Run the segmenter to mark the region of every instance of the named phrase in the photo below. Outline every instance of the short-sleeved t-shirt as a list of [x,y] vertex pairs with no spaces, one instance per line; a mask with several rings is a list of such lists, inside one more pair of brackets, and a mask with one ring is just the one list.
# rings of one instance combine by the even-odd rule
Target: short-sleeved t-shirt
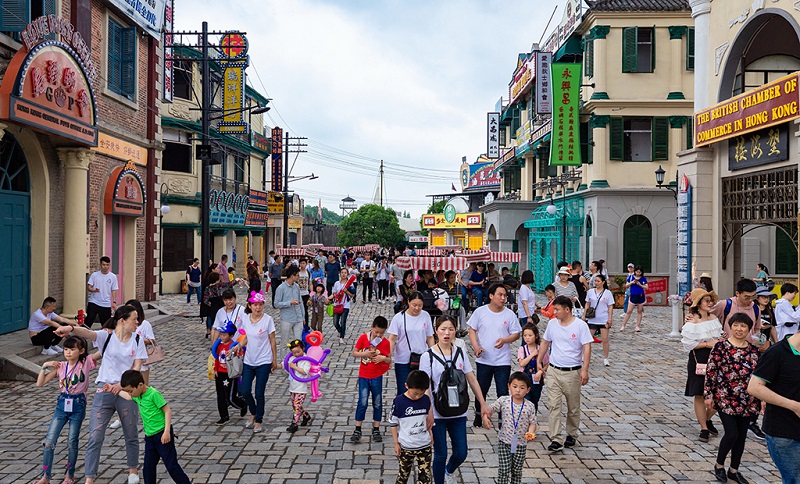
[[[292,377],[290,373],[288,377],[289,381],[289,393],[300,393],[307,394],[309,391],[309,382],[301,382]],[[292,361],[308,375],[308,373],[311,367],[311,363],[306,360],[296,361],[293,357]]]
[[338,281],[339,277],[339,273],[342,267],[338,262],[326,262],[324,267],[326,274],[326,283],[334,283]]
[[189,276],[189,282],[199,285],[201,281],[201,269],[198,267],[189,266],[186,272]]
[[[445,369],[441,362],[427,352],[421,354],[419,370],[428,374],[430,378],[430,388],[432,396],[437,389],[441,376]],[[453,363],[457,369],[461,370],[466,374],[473,371],[467,354],[462,350]],[[456,346],[452,346],[453,353],[444,355],[438,351],[435,346],[428,350],[436,353],[436,356],[444,361],[451,361],[458,351]],[[460,415],[449,417],[444,417],[438,414],[434,406],[434,419],[448,419],[464,417],[468,414],[469,410]]]
[[469,277],[469,281],[475,283],[479,283],[484,282],[487,276],[487,272],[479,272],[476,270],[471,273]]
[[88,298],[88,302],[103,307],[111,307],[111,294],[113,290],[119,290],[117,277],[112,271],[104,274],[100,271],[96,271],[90,275],[87,285],[91,285],[95,289],[99,289],[99,292],[91,292]]
[[220,343],[216,348],[216,356],[214,366],[214,370],[218,372],[227,373],[227,355],[231,347],[234,343],[232,340],[227,343]]
[[49,315],[44,315],[40,307],[31,316],[29,320],[28,327],[28,331],[33,332],[40,332],[51,326],[49,326],[41,322],[47,319],[52,320],[59,316],[54,312],[47,314]]
[[[537,423],[536,416],[535,407],[533,403],[525,399],[521,405],[513,405],[513,401],[511,396],[502,396],[494,403],[490,407],[494,413],[498,413],[502,415],[502,426],[498,432],[499,440],[510,445],[516,432],[518,445],[522,446],[526,445],[525,435],[531,424]],[[514,424],[516,421],[516,428]]]
[[495,348],[495,343],[498,339],[522,332],[517,316],[511,310],[504,308],[498,313],[493,312],[489,305],[484,305],[474,311],[468,322],[468,326],[476,331],[478,343],[484,350],[483,354],[475,362],[491,366],[511,366],[511,345],[507,343],[500,348]]
[[89,385],[89,372],[96,367],[96,362],[91,356],[87,356],[83,362],[79,362],[75,365],[71,366],[66,362],[60,362],[57,372],[59,380],[59,388],[62,393],[66,393],[73,395],[85,394]]
[[393,402],[389,424],[391,427],[398,427],[398,441],[402,449],[407,450],[416,450],[425,448],[431,446],[431,436],[427,426],[427,419],[431,406],[430,397],[426,394],[416,401],[408,398],[404,393],[396,396]]
[[259,321],[253,323],[250,316],[244,318],[240,329],[244,329],[247,337],[247,346],[244,358],[243,363],[250,366],[259,366],[273,363],[274,356],[270,339],[270,334],[275,333],[275,325],[272,317],[265,313]]
[[[784,339],[779,342],[762,354],[754,370],[753,375],[767,382],[767,387],[779,395],[794,401],[800,401],[800,354],[794,350],[788,340]],[[800,440],[800,417],[790,410],[767,403],[763,425],[764,432],[771,436],[792,439],[796,441]]]
[[557,319],[550,320],[545,331],[543,338],[551,343],[550,348],[550,364],[564,368],[569,368],[583,365],[583,345],[593,343],[593,338],[586,322],[575,317],[572,322],[566,326],[562,326]]
[[[644,295],[646,291],[642,287],[636,284],[632,284],[629,289],[631,295]],[[645,276],[641,276],[638,280],[639,284],[645,285],[647,284],[647,280]],[[626,282],[632,282],[637,280],[634,275],[629,275]]]
[[138,405],[143,424],[145,435],[149,437],[157,434],[165,429],[165,416],[163,408],[167,403],[161,393],[151,385],[140,397],[132,397],[132,400]]
[[527,318],[524,308],[523,300],[527,305],[530,316],[531,315],[532,317],[535,313],[536,307],[535,295],[532,289],[527,285],[522,285],[519,290],[519,294],[518,298],[519,302],[518,313],[518,317],[522,319]]
[[[377,350],[379,355],[385,356],[389,356],[390,352],[390,344],[389,340],[382,337],[376,346],[371,339],[370,333],[365,333],[360,336],[355,345],[355,350],[360,351],[367,350],[373,348]],[[389,363],[373,363],[367,358],[362,358],[359,368],[359,378],[372,379],[384,375],[389,369]]]
[[427,338],[433,336],[433,328],[430,316],[424,309],[418,316],[412,316],[404,311],[396,314],[392,319],[386,334],[397,336],[396,342],[394,346],[394,353],[393,358],[395,363],[404,364],[408,364],[410,360],[410,352],[421,354],[427,350]]
[[110,339],[103,355],[96,382],[114,384],[119,383],[123,372],[132,368],[136,359],[147,360],[147,354],[143,338],[139,336],[137,344],[137,336],[134,332],[127,342],[123,343],[118,339],[115,332],[109,333],[105,330],[95,331],[97,337],[94,343],[96,348],[102,349],[107,339]]
[[608,321],[609,306],[614,304],[613,294],[609,290],[603,289],[599,295],[595,289],[591,289],[587,292],[586,301],[590,307],[595,308],[595,317],[587,319],[587,323],[590,325],[605,325]]
[[232,311],[228,312],[225,307],[219,309],[216,314],[213,327],[218,331],[222,331],[227,324],[229,322],[233,323],[237,328],[241,328],[242,322],[247,316],[243,307],[237,304]]
[[300,296],[306,296],[310,295],[309,284],[311,276],[310,272],[308,270],[298,271],[298,284],[300,291]]

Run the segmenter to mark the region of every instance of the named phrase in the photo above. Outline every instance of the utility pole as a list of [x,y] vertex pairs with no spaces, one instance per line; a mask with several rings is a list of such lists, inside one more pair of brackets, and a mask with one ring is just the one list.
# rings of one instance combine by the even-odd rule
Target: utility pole
[[382,159],[380,162],[380,182],[379,180],[380,204],[383,209],[384,189],[384,163]]
[[[298,154],[307,152],[301,148],[308,146],[301,141],[308,139],[304,137],[290,137],[288,131],[285,134],[284,148],[283,146],[284,156],[284,190],[283,194],[284,200],[283,227],[283,248],[288,247],[289,236],[288,235],[288,223],[289,215],[288,211],[289,203],[289,181],[290,177],[289,158],[290,153]],[[294,145],[291,141],[295,141]]]
[[[204,268],[210,262],[211,256],[210,206],[209,194],[210,190],[210,148],[204,156],[200,157],[201,161],[201,236],[201,264]],[[209,109],[211,105],[211,85],[209,63],[208,28],[208,23],[204,21],[202,25],[201,40],[201,77],[202,81],[201,94],[202,98],[201,113],[201,145],[208,148],[210,144],[209,138],[210,128]]]

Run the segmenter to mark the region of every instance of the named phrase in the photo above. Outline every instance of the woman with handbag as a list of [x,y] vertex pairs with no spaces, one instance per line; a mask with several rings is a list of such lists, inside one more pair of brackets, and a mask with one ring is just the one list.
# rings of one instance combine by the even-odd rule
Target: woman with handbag
[[587,292],[584,316],[592,333],[599,331],[602,341],[604,361],[604,366],[609,366],[609,351],[610,347],[609,338],[609,331],[613,321],[613,315],[614,299],[612,294],[608,289],[606,283],[606,277],[600,273],[596,273],[591,280],[594,287]]
[[689,354],[687,366],[687,379],[685,391],[685,396],[693,396],[695,414],[701,429],[699,436],[700,442],[708,442],[710,434],[719,434],[710,422],[715,411],[706,409],[704,399],[704,391],[706,367],[711,350],[718,341],[722,341],[722,326],[718,318],[709,311],[718,302],[718,295],[713,291],[709,292],[699,288],[691,291],[692,303],[690,308],[693,318],[684,324],[681,334],[681,343],[683,347]]
[[[245,338],[236,354],[242,355],[242,347],[246,347],[244,354],[242,378],[240,390],[251,415],[244,428],[252,428],[254,433],[259,433],[263,431],[262,424],[265,408],[265,392],[270,374],[279,369],[276,342],[274,318],[264,312],[264,306],[266,299],[262,293],[251,292],[245,312],[249,315],[242,323],[238,330],[244,330]],[[255,379],[255,397],[253,390],[253,383]],[[229,367],[229,376],[233,374]]]
[[339,271],[340,279],[333,286],[329,300],[333,305],[333,323],[339,334],[341,344],[344,344],[344,339],[346,331],[346,323],[351,304],[351,299],[356,298],[356,284],[346,285],[350,276],[348,268],[343,268]]
[[407,309],[398,313],[392,318],[387,333],[394,362],[394,367],[399,396],[406,391],[405,382],[411,370],[419,370],[420,355],[434,344],[433,327],[430,316],[427,312],[422,309],[424,302],[422,294],[418,292],[412,292],[405,301],[408,305]]

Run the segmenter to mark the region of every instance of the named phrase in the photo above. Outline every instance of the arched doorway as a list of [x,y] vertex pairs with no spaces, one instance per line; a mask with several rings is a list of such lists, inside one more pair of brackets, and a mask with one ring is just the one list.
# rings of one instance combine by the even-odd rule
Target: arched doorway
[[25,154],[14,136],[6,132],[0,141],[0,233],[3,233],[7,264],[0,265],[0,277],[5,283],[5,290],[0,292],[0,312],[3,316],[0,320],[0,334],[24,328],[28,320],[30,304],[30,176]]
[[[630,262],[641,266],[644,273],[650,273],[652,268],[652,227],[650,221],[644,215],[633,215],[625,221],[623,229],[623,257],[622,264],[626,265]],[[623,273],[627,270],[623,267],[619,270]]]

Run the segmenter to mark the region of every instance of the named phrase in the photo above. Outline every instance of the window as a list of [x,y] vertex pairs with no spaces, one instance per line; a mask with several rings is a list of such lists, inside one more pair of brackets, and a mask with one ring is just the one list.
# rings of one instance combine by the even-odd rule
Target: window
[[[23,31],[32,19],[56,13],[56,0],[0,0],[0,31],[9,34],[16,40],[19,40],[19,32]],[[50,34],[44,39],[53,39],[55,34]]]
[[792,275],[797,274],[798,268],[798,253],[792,240],[781,228],[792,234],[797,233],[797,223],[783,223],[776,229],[775,246],[775,266],[774,268],[775,274],[781,274]]
[[165,142],[165,149],[162,158],[162,164],[163,170],[180,172],[185,173],[192,173],[192,166],[193,162],[191,145],[169,142]]
[[629,27],[623,29],[623,43],[622,48],[623,54],[622,71],[626,73],[649,73],[654,72],[655,64],[655,28],[649,28]]
[[654,161],[667,160],[669,152],[668,140],[669,132],[669,122],[667,117],[617,117],[610,120],[610,159],[621,161]]
[[245,164],[246,162],[244,157],[239,155],[235,155],[233,159],[234,167],[234,180],[237,182],[245,182]]
[[109,90],[135,102],[136,86],[136,47],[137,39],[135,27],[124,27],[109,16],[108,23],[108,54],[107,81]]
[[162,271],[185,271],[191,263],[192,259],[195,257],[194,250],[195,230],[190,228],[162,228]]
[[693,27],[689,27],[687,31],[686,58],[686,69],[689,71],[694,71],[695,51],[695,30]]
[[[623,255],[622,264],[626,265],[630,261],[636,265],[641,265],[643,271],[646,275],[652,271],[652,229],[651,224],[645,216],[639,215],[634,215],[626,219],[623,230]],[[626,273],[626,268],[621,266],[620,271]]]
[[686,125],[686,150],[693,148],[693,117],[688,117]]
[[174,95],[175,97],[187,100],[192,100],[192,63],[187,61],[175,61],[173,65],[174,67]]
[[580,147],[581,159],[583,164],[592,164],[592,154],[593,134],[588,122],[579,124],[579,135],[581,140]]
[[594,60],[594,44],[593,40],[585,40],[584,49],[585,47],[585,52],[584,56],[585,62],[585,72],[587,78],[593,78]]

